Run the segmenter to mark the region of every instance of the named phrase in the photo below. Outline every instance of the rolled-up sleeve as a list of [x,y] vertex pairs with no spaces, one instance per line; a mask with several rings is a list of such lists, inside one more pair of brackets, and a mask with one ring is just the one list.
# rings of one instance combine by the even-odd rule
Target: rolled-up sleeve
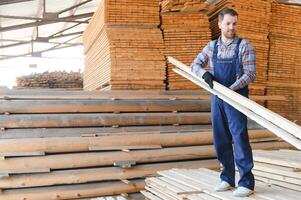
[[237,90],[243,88],[255,80],[256,76],[256,60],[255,51],[249,42],[245,43],[241,50],[242,66],[243,72],[241,76],[230,86],[230,89],[235,90]]
[[191,65],[191,71],[196,74],[200,77],[202,77],[203,74],[200,69],[204,68],[208,63],[209,59],[209,42],[203,49],[196,57]]

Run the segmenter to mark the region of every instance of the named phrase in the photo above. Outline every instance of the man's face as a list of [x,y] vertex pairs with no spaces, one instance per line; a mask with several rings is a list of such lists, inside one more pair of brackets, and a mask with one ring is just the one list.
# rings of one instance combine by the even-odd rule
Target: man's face
[[225,16],[224,14],[224,19],[218,23],[220,30],[221,28],[221,33],[225,38],[229,39],[233,39],[235,37],[236,33],[237,20],[237,16],[231,16],[230,14],[226,14]]

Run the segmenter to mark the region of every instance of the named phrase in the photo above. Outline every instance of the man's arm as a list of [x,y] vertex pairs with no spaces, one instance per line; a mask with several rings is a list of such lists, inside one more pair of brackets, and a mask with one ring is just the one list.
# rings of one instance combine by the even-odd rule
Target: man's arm
[[242,48],[242,59],[243,73],[241,77],[233,83],[230,87],[230,89],[235,90],[241,89],[243,88],[255,80],[256,76],[256,64],[255,51],[253,47],[247,42]]
[[204,76],[203,75],[203,74],[200,69],[204,68],[208,63],[209,61],[209,42],[197,56],[194,60],[192,64],[191,65],[191,71],[196,74],[200,77]]

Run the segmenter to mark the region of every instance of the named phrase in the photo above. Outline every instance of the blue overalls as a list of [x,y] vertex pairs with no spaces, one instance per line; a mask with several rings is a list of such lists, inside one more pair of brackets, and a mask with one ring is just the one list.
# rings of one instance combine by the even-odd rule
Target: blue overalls
[[[254,183],[255,185],[254,177],[251,171],[253,167],[253,160],[252,151],[249,142],[247,127],[247,117],[224,101],[216,96],[212,94],[211,103],[211,114],[213,130],[213,136],[214,144],[217,156],[218,159],[223,166],[223,168],[220,176],[221,180],[228,182],[231,186],[235,186],[235,171],[234,158],[240,174],[240,178],[238,185],[254,190]],[[236,81],[236,76],[240,73],[239,46],[241,40],[239,38],[233,58],[222,59],[217,57],[218,49],[217,40],[215,43],[213,55],[214,77],[215,80],[228,88]],[[248,88],[246,87],[237,91],[236,92],[248,98]],[[232,140],[234,144],[234,157],[233,155]]]

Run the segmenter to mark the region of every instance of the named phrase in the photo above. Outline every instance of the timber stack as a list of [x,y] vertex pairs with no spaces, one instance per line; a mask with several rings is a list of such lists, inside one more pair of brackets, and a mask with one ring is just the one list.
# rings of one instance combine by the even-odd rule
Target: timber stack
[[[173,1],[163,1],[160,15],[161,17],[161,25],[164,41],[164,56],[172,56],[180,60],[185,64],[190,65],[202,47],[203,47],[210,41],[211,35],[208,18],[206,14],[209,4],[199,1],[183,1],[179,2]],[[167,62],[166,77],[166,82],[168,90],[195,89],[199,89],[199,87],[188,80],[178,75],[171,70],[175,67],[171,63]]]
[[[138,192],[145,187],[144,177],[155,175],[157,171],[175,168],[203,168],[218,169],[219,165],[216,159],[212,138],[212,133],[210,123],[210,105],[208,95],[202,96],[199,91],[130,91],[112,91],[94,92],[64,91],[8,90],[0,94],[1,110],[0,121],[1,131],[0,150],[1,154],[0,167],[0,187],[2,191],[0,199],[50,199],[54,197],[64,199],[81,198]],[[292,148],[288,144],[282,141],[269,131],[256,129],[250,131],[250,138],[254,149],[275,149]]]
[[300,58],[301,50],[301,20],[300,16],[301,12],[301,6],[288,5],[286,4],[272,3],[272,14],[270,26],[270,35],[269,39],[270,41],[269,64],[267,88],[267,95],[275,95],[280,94],[286,97],[287,101],[278,102],[272,101],[268,101],[268,108],[282,115],[290,120],[295,121],[299,124],[301,124],[301,75],[301,56]]
[[46,88],[44,89],[51,88],[61,88],[80,89],[80,91],[83,87],[83,81],[82,74],[79,72],[72,72],[58,71],[54,71],[56,72],[51,72],[37,73],[25,76],[17,77],[16,82],[17,86],[15,87],[20,88]]
[[117,1],[111,0],[102,0],[92,19],[83,35],[83,40],[86,58],[85,57],[84,90],[96,90],[103,89],[107,87],[114,90],[122,89],[123,90],[131,89],[135,90],[140,89],[165,89],[165,62],[163,54],[163,38],[160,30],[158,27],[160,23],[159,14],[159,0],[140,1],[136,0]]
[[[243,198],[239,197],[233,197],[232,190],[222,192],[218,192],[214,191],[213,185],[217,185],[220,181],[220,173],[212,170],[201,168],[203,169],[175,169],[162,171],[158,172],[159,177],[152,177],[146,179],[146,185],[145,189],[140,192],[149,200],[159,200],[182,199],[194,200],[198,199],[223,200],[221,199],[234,200],[239,200]],[[256,186],[255,193],[246,198],[252,200],[265,199],[294,200],[299,198],[301,193],[300,191],[297,191],[292,188],[285,189],[276,185],[273,185],[259,181],[257,181]]]

